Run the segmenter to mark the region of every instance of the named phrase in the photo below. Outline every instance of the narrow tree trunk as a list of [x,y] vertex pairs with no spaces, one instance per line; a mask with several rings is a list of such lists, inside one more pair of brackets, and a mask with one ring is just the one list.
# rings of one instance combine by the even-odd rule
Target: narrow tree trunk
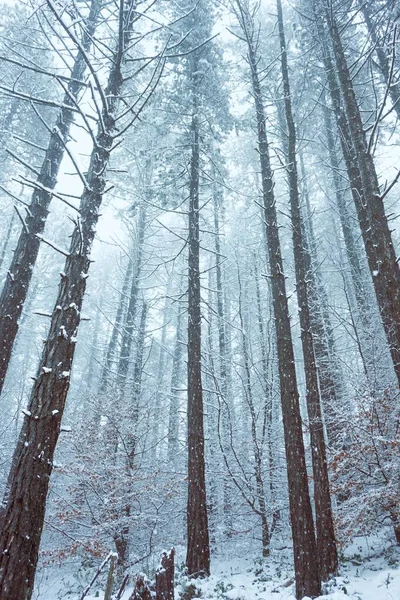
[[134,338],[134,332],[138,301],[139,288],[143,259],[143,250],[147,216],[147,207],[146,203],[142,203],[140,209],[138,225],[137,238],[136,255],[134,267],[134,274],[132,279],[128,305],[125,318],[122,335],[120,356],[119,357],[117,372],[117,393],[120,402],[123,398],[130,362],[131,354],[131,350]]
[[[62,275],[57,299],[53,310],[49,333],[45,343],[37,375],[30,398],[20,437],[11,466],[12,474],[8,500],[0,534],[0,597],[4,600],[31,600],[42,531],[43,527],[49,481],[53,466],[53,458],[60,431],[75,350],[77,333],[81,318],[81,311],[90,265],[90,255],[100,208],[106,183],[105,172],[108,165],[115,135],[115,116],[119,102],[122,85],[121,63],[124,49],[120,46],[110,69],[105,95],[108,100],[90,159],[87,182],[80,204],[80,220],[74,228],[69,252]],[[129,44],[133,21],[132,11],[127,10],[123,23],[124,34],[120,36],[120,43]],[[131,2],[121,8],[128,9]]]
[[[367,380],[371,380],[374,363],[374,359],[371,352],[373,346],[376,341],[376,318],[379,309],[375,306],[374,293],[368,273],[368,269],[364,274],[362,264],[364,250],[359,248],[356,239],[356,233],[352,224],[352,217],[348,209],[345,195],[339,174],[339,162],[335,148],[330,112],[328,107],[324,104],[323,109],[325,128],[329,158],[333,174],[333,182],[334,192],[350,274],[351,285],[349,289],[353,291],[351,295],[355,300],[355,306],[351,309],[354,313],[354,322],[356,326],[355,332],[357,343]],[[347,152],[346,162],[349,174],[353,171],[350,166],[351,161]],[[341,125],[341,132],[346,125],[343,113],[339,118]],[[342,147],[348,148],[342,136]],[[353,194],[358,194],[359,190],[352,187]],[[384,331],[382,326],[382,338],[385,345]],[[333,77],[330,77],[333,94]],[[375,320],[373,314],[376,310]]]
[[247,329],[244,324],[242,294],[242,287],[239,273],[238,272],[239,290],[239,318],[241,330],[241,338],[242,352],[244,371],[244,384],[246,401],[250,414],[250,419],[251,437],[253,449],[254,471],[256,486],[256,494],[258,506],[258,511],[261,521],[262,543],[262,553],[263,557],[268,557],[270,553],[270,533],[267,518],[266,504],[263,477],[263,452],[257,434],[257,418],[253,398],[251,382],[250,365],[246,333]]
[[329,444],[333,447],[339,443],[340,437],[340,423],[339,423],[341,387],[340,369],[337,365],[335,343],[328,307],[327,294],[319,268],[316,239],[314,232],[308,191],[305,179],[305,173],[300,154],[300,162],[302,166],[303,194],[305,201],[303,208],[304,220],[308,226],[303,221],[303,233],[310,256],[312,269],[308,276],[310,315],[311,326],[321,399],[324,411],[326,431]]
[[141,395],[145,344],[146,328],[146,321],[148,313],[148,307],[146,302],[144,302],[142,308],[137,339],[136,351],[136,355],[133,372],[133,383],[130,404],[130,413],[128,416],[128,428],[129,428],[127,449],[128,451],[128,464],[131,471],[134,467],[134,461],[136,456],[137,444],[137,426],[139,418],[140,402]]
[[[229,385],[231,377],[228,372],[230,370],[228,348],[226,331],[227,323],[224,302],[226,297],[223,280],[223,268],[222,264],[223,260],[221,249],[220,215],[221,205],[223,201],[223,195],[216,182],[215,183],[216,175],[214,171],[213,200],[215,244],[215,257],[217,308],[218,341],[219,357],[219,375],[221,383],[220,390],[222,397],[222,435],[226,442],[228,433],[227,411],[231,408],[226,404],[231,402],[231,389]],[[223,498],[225,529],[227,535],[230,535],[232,528],[232,522],[231,489],[227,477],[224,477],[223,484]]]
[[179,393],[178,388],[180,380],[180,375],[182,367],[183,350],[184,346],[183,338],[183,314],[181,306],[179,302],[178,309],[176,328],[175,344],[172,367],[169,409],[168,432],[168,454],[169,460],[176,468],[179,452]]
[[285,112],[288,138],[288,173],[289,191],[297,294],[306,384],[306,398],[309,423],[311,450],[314,481],[314,495],[316,519],[317,546],[320,576],[324,582],[337,572],[338,561],[332,511],[321,406],[320,402],[317,370],[314,353],[314,343],[312,333],[309,299],[310,291],[308,282],[312,272],[310,255],[303,234],[303,226],[301,217],[297,165],[297,145],[295,125],[292,111],[291,94],[281,0],[276,0],[278,19]]
[[298,600],[305,596],[317,597],[321,591],[313,520],[309,493],[301,419],[291,329],[277,219],[272,170],[271,168],[265,116],[258,70],[258,59],[255,48],[255,35],[250,18],[238,0],[239,18],[248,46],[248,57],[251,73],[258,130],[258,146],[260,161],[264,210],[264,219],[268,244],[268,251],[276,334],[282,409],[287,467],[290,513],[293,540],[296,587],[296,596]]
[[[143,303],[137,339],[136,355],[133,372],[133,383],[130,402],[128,411],[124,408],[126,427],[125,433],[126,439],[124,446],[126,454],[124,458],[125,468],[128,476],[132,476],[136,454],[138,437],[137,436],[137,428],[139,417],[141,390],[142,392],[142,381],[144,354],[144,346],[146,329],[147,307],[146,303]],[[118,556],[118,566],[120,571],[123,572],[129,567],[129,556],[130,552],[129,543],[129,536],[130,528],[129,521],[131,514],[131,506],[129,502],[123,508],[121,518],[124,522],[123,526],[114,535],[114,541]]]
[[218,374],[215,362],[214,335],[214,317],[215,311],[213,307],[213,295],[215,274],[213,269],[208,269],[208,295],[207,316],[206,361],[205,386],[207,391],[205,393],[205,401],[208,408],[205,417],[205,433],[207,441],[206,468],[209,473],[209,484],[207,496],[207,508],[209,528],[210,547],[216,547],[216,533],[219,522],[219,494],[220,482],[215,474],[220,472],[219,463],[219,457],[216,452],[217,448],[217,437],[218,433],[216,425],[218,420],[218,410],[215,409],[215,397],[220,394],[218,379]]
[[79,50],[71,72],[71,79],[68,85],[68,90],[63,100],[63,106],[51,134],[45,156],[25,221],[27,226],[22,228],[20,235],[0,298],[0,394],[3,387],[19,325],[19,322],[28,291],[39,250],[40,242],[40,235],[43,234],[53,191],[56,185],[59,168],[65,152],[65,146],[69,140],[69,132],[74,119],[74,114],[72,110],[82,88],[86,67],[85,54],[89,53],[102,4],[102,0],[92,0],[90,11],[81,42],[83,52]]
[[257,317],[260,338],[262,370],[263,374],[264,390],[263,424],[262,445],[266,441],[268,452],[269,485],[272,509],[272,521],[270,535],[272,535],[280,519],[280,512],[277,508],[277,497],[275,479],[275,474],[276,462],[272,440],[273,422],[272,386],[270,381],[269,368],[269,353],[266,347],[266,339],[264,327],[264,315],[262,310],[260,284],[259,279],[256,256],[254,256],[254,274],[256,291],[257,311]]
[[2,246],[0,254],[0,270],[2,268],[6,253],[10,240],[13,228],[15,221],[15,217],[16,213],[17,212],[13,211],[7,230]]
[[126,303],[129,287],[131,283],[134,263],[131,255],[129,259],[126,271],[122,290],[120,296],[117,312],[113,326],[110,340],[108,346],[104,364],[102,371],[99,389],[99,393],[100,395],[104,394],[109,386],[112,375],[112,366],[117,354],[117,348],[123,326],[124,315],[126,308]]
[[165,375],[167,354],[166,349],[166,342],[167,328],[170,316],[169,305],[168,289],[166,289],[166,295],[162,313],[163,315],[162,328],[157,369],[157,375],[156,392],[153,407],[154,415],[152,431],[152,439],[151,443],[152,449],[152,454],[155,460],[157,460],[157,451],[159,447],[160,440],[164,439],[164,431],[160,432],[161,420],[159,416],[165,412],[166,408],[166,398],[168,395],[165,390]]
[[186,561],[189,576],[204,576],[210,574],[210,556],[205,473],[204,424],[202,377],[201,372],[201,297],[200,266],[199,211],[200,134],[199,130],[197,90],[199,81],[197,56],[193,56],[192,71],[193,112],[191,130],[191,140],[192,144],[190,174],[189,219],[188,249],[189,253],[188,266],[188,409],[188,481],[187,526],[188,543]]

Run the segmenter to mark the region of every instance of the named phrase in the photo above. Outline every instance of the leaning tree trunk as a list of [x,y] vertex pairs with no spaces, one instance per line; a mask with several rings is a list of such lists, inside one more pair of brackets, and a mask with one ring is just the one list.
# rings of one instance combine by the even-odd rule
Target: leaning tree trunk
[[[349,265],[350,277],[355,300],[356,320],[360,326],[356,332],[359,349],[367,380],[371,379],[373,357],[371,353],[372,346],[375,342],[374,325],[374,314],[375,310],[372,285],[363,271],[362,264],[363,257],[358,246],[351,216],[347,207],[345,194],[340,179],[340,174],[339,162],[335,148],[330,111],[324,104],[323,111],[328,152],[333,175],[333,183],[334,191],[347,259]],[[338,116],[341,125],[340,131],[347,126],[343,114]],[[350,157],[346,156],[346,163],[349,167],[351,173]],[[358,194],[358,190],[352,186],[353,194]],[[384,341],[384,332],[382,327],[382,335]],[[345,143],[342,136],[342,145]],[[379,310],[376,308],[376,317]]]
[[310,310],[310,293],[309,278],[312,271],[308,246],[303,234],[304,229],[301,216],[297,164],[297,145],[295,124],[292,109],[291,94],[281,0],[277,0],[278,25],[280,44],[281,64],[288,143],[288,176],[296,283],[306,384],[306,399],[309,422],[310,440],[314,481],[314,491],[318,560],[321,579],[325,581],[337,572],[338,561],[332,511],[321,404],[320,400],[317,368],[315,359]]
[[379,308],[396,375],[400,386],[400,271],[384,207],[382,194],[379,187],[378,179],[370,147],[367,142],[359,108],[355,94],[337,23],[329,7],[324,4],[324,16],[316,7],[315,12],[320,28],[323,15],[328,25],[327,29],[330,38],[342,97],[346,115],[346,120],[350,137],[350,158],[358,171],[361,188],[359,197],[355,199],[363,239]]
[[40,245],[40,237],[44,231],[53,191],[56,185],[60,165],[65,153],[65,147],[69,140],[69,132],[74,119],[74,108],[83,85],[84,76],[87,65],[86,58],[92,43],[92,37],[96,27],[102,4],[102,0],[92,0],[90,11],[86,24],[81,43],[72,70],[67,90],[62,103],[63,107],[52,130],[39,175],[34,187],[32,198],[25,220],[26,225],[22,229],[0,298],[0,394],[3,387],[19,325],[20,319],[30,284]]
[[255,48],[255,35],[250,16],[244,10],[239,0],[237,0],[239,21],[243,30],[248,47],[248,57],[251,73],[258,132],[258,146],[261,170],[264,216],[267,237],[272,297],[275,321],[281,397],[287,467],[290,512],[293,542],[296,586],[296,595],[298,599],[308,596],[314,597],[320,594],[321,587],[318,566],[314,527],[309,493],[304,444],[295,366],[294,354],[283,264],[279,235],[272,169],[271,168],[265,116],[258,70],[258,59]]
[[[106,182],[105,175],[115,137],[116,128],[115,117],[120,97],[123,81],[121,70],[124,43],[128,45],[133,22],[133,11],[126,10],[125,28],[124,35],[120,36],[119,49],[111,66],[106,90],[107,106],[103,108],[102,123],[98,131],[87,174],[87,185],[82,195],[80,206],[80,217],[74,228],[69,251],[61,278],[58,295],[52,315],[50,329],[45,345],[11,468],[12,474],[8,501],[3,520],[0,536],[0,597],[4,600],[31,600],[45,512],[49,481],[53,466],[53,458],[61,427],[61,422],[68,390],[77,334],[81,318],[81,310],[90,264],[90,254]],[[130,0],[124,8],[128,10],[131,6]]]
[[198,91],[199,80],[197,56],[192,56],[192,72],[193,112],[191,130],[191,148],[188,249],[189,254],[188,263],[188,361],[187,365],[188,383],[188,407],[187,411],[188,431],[188,489],[187,512],[187,549],[186,564],[189,576],[202,576],[210,574],[210,553],[205,474],[204,421],[201,364],[201,302],[200,259],[199,195],[200,147],[200,138],[198,112]]

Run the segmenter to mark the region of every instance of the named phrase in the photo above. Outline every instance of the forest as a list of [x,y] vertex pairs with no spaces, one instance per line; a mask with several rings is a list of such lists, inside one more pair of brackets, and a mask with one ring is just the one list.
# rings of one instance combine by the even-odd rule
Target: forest
[[297,600],[319,598],[329,600],[393,600],[400,598],[400,271],[400,3],[396,0],[0,0],[0,600],[193,600]]

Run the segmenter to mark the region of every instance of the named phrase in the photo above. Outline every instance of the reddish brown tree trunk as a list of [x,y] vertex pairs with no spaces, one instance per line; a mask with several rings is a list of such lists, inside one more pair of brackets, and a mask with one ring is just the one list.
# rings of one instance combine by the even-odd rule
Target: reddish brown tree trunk
[[192,59],[192,72],[193,114],[191,127],[192,145],[190,180],[188,248],[189,252],[188,267],[188,371],[188,495],[187,508],[187,527],[188,541],[186,563],[189,575],[194,577],[210,575],[210,554],[205,475],[204,421],[201,367],[201,302],[200,265],[199,194],[200,144],[198,113],[198,101],[197,97],[199,81],[198,68],[198,59],[195,55]]
[[296,130],[292,110],[291,95],[281,0],[277,0],[278,24],[280,43],[280,50],[288,144],[288,174],[290,203],[297,293],[306,384],[306,399],[308,412],[314,484],[318,561],[321,579],[325,581],[337,572],[338,561],[332,511],[321,406],[319,393],[318,376],[315,359],[310,310],[310,290],[309,281],[312,274],[311,260],[306,239],[303,234],[303,226],[301,217],[297,167]]
[[[31,599],[42,531],[43,527],[49,481],[53,466],[53,458],[61,427],[61,422],[68,390],[82,306],[90,263],[90,254],[106,183],[105,174],[115,136],[115,115],[118,105],[123,81],[121,70],[121,64],[123,48],[119,47],[119,59],[113,60],[105,93],[108,105],[103,110],[102,121],[91,156],[86,185],[80,204],[80,218],[73,231],[70,248],[61,279],[58,295],[52,315],[50,329],[45,345],[17,447],[12,461],[9,494],[0,535],[0,596],[2,600]],[[133,19],[130,0],[124,6],[126,17],[123,22],[125,43],[129,43],[129,33],[132,29]]]
[[26,225],[21,232],[0,298],[0,394],[3,387],[19,325],[20,319],[30,284],[40,245],[40,235],[43,234],[53,191],[56,185],[59,168],[65,152],[65,145],[68,141],[70,128],[74,118],[73,108],[81,90],[85,72],[87,66],[84,54],[88,53],[92,43],[92,37],[94,33],[102,4],[102,0],[93,0],[81,43],[83,51],[79,50],[71,73],[71,79],[68,85],[68,90],[63,100],[63,106],[51,134],[45,156],[25,221]]
[[296,586],[296,596],[299,600],[305,596],[315,597],[319,595],[321,590],[313,519],[309,494],[303,437],[290,321],[282,256],[279,237],[272,170],[270,162],[268,138],[258,70],[258,59],[255,48],[255,35],[250,16],[237,0],[239,22],[243,30],[248,46],[248,57],[251,73],[258,130],[258,145],[262,182],[265,227],[267,235],[272,297],[275,321],[280,387],[284,432],[287,467],[290,512],[293,542]]

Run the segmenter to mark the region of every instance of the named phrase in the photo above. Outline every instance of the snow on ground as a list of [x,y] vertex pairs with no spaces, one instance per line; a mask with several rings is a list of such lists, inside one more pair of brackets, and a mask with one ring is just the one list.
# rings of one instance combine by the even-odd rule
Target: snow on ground
[[[261,560],[235,558],[228,560],[215,559],[212,565],[212,575],[208,579],[194,582],[195,587],[190,590],[193,594],[187,594],[190,583],[184,576],[177,574],[176,599],[180,598],[186,590],[182,600],[191,600],[199,597],[205,600],[295,600],[293,577],[290,565],[290,552],[287,546],[274,549],[270,558]],[[335,579],[324,585],[324,593],[319,600],[400,600],[400,547],[393,545],[393,539],[382,535],[356,539],[342,554],[340,573]],[[77,600],[84,585],[71,576],[55,578],[53,573],[51,577],[39,576],[34,600]],[[96,589],[86,596],[87,600],[101,599],[105,596],[102,590]],[[128,600],[132,589],[128,589],[123,596],[123,600]],[[177,565],[184,558],[178,554]]]

